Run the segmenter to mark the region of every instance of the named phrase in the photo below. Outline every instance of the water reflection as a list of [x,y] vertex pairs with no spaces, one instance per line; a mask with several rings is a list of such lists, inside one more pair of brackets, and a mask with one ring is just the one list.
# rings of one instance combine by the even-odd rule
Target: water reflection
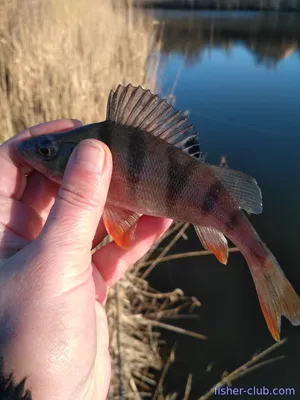
[[283,14],[271,13],[239,13],[239,19],[235,13],[215,13],[201,12],[163,11],[157,10],[154,15],[156,24],[160,26],[159,33],[163,37],[161,53],[165,55],[172,53],[186,53],[186,65],[192,65],[199,61],[202,52],[206,49],[219,47],[230,53],[234,44],[241,44],[250,51],[256,64],[260,64],[270,68],[275,68],[279,61],[285,59],[295,52],[300,53],[300,15],[292,13]]

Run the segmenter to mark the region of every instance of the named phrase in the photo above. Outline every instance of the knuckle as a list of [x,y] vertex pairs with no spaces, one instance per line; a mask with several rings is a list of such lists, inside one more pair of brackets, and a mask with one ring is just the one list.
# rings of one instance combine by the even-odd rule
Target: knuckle
[[79,184],[75,186],[66,184],[61,187],[58,193],[58,198],[63,201],[75,207],[84,208],[82,207],[89,208],[97,208],[101,206],[103,202],[101,197],[95,188],[88,187],[83,184]]

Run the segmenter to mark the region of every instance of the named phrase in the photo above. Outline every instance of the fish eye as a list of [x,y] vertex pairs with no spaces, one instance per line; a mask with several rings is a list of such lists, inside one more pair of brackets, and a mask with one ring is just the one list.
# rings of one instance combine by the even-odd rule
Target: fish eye
[[41,143],[36,145],[36,148],[39,154],[43,156],[43,158],[50,160],[51,159],[56,155],[57,151],[55,147],[51,144],[45,144]]
[[48,147],[44,146],[40,147],[38,149],[41,155],[45,156],[49,156],[50,154],[50,149]]

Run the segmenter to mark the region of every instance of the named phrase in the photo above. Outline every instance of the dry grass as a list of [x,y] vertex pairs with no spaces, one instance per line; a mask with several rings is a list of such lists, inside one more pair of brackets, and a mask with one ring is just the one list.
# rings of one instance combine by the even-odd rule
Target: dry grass
[[78,118],[87,123],[101,120],[105,114],[107,96],[110,90],[120,83],[143,84],[153,89],[155,84],[155,67],[151,69],[153,76],[145,76],[148,55],[153,44],[152,26],[133,7],[123,8],[123,0],[75,0],[0,0],[0,131],[2,140],[24,128],[46,120],[64,117]]
[[[197,299],[185,297],[181,290],[177,289],[169,293],[161,293],[151,288],[143,276],[148,271],[154,269],[154,262],[159,262],[163,256],[162,252],[152,260],[153,256],[163,241],[164,243],[163,249],[168,249],[167,253],[175,245],[176,241],[185,235],[187,224],[175,223],[161,239],[156,242],[143,259],[136,263],[121,281],[111,289],[107,305],[108,318],[110,330],[112,363],[113,363],[110,399],[119,399],[121,391],[125,399],[153,398],[153,391],[157,384],[151,369],[159,370],[163,367],[161,358],[159,354],[159,332],[152,328],[157,327],[170,330],[182,334],[191,336],[205,341],[205,336],[200,333],[188,331],[170,324],[166,321],[176,318],[179,312],[185,310],[188,314],[201,305]],[[163,384],[164,373],[162,376],[161,383],[158,388],[160,395],[159,399],[163,399],[160,388]]]

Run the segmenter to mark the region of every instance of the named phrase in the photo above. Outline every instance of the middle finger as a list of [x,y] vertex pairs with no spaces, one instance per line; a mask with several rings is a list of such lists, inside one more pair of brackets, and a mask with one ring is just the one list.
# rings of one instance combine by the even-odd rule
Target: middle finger
[[20,201],[24,204],[31,206],[44,220],[46,220],[53,204],[59,188],[59,184],[50,180],[43,175],[36,171],[33,171],[28,177],[26,187]]
[[27,205],[23,204],[16,200],[5,197],[0,195],[0,224],[4,229],[9,230],[13,232],[19,236],[27,240],[33,240],[39,234],[41,230],[43,225],[43,221],[39,215],[32,208]]

